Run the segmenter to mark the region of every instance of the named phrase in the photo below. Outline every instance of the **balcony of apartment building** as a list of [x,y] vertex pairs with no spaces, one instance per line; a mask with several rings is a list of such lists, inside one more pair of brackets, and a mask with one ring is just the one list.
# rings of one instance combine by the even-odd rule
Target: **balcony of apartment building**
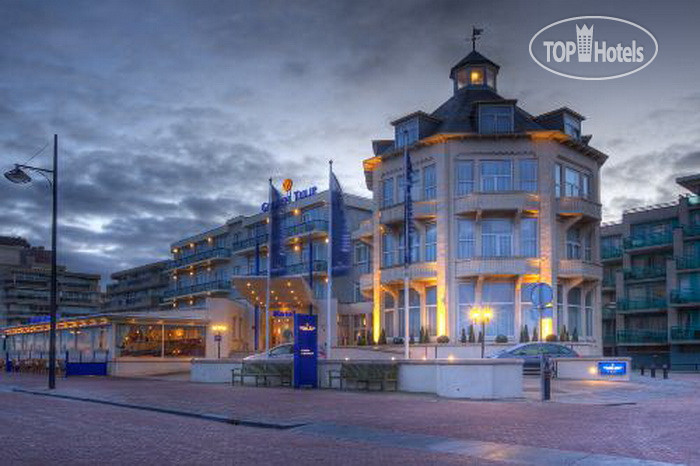
[[665,298],[651,298],[637,299],[630,299],[622,298],[617,300],[616,309],[618,313],[628,314],[639,313],[656,313],[665,311],[667,307],[667,302]]
[[602,281],[602,290],[605,291],[615,291],[616,287],[616,279],[615,275],[612,275],[604,273]]
[[373,273],[365,273],[359,276],[359,282],[361,290],[365,291],[372,290],[374,285],[373,280]]
[[352,232],[351,236],[353,240],[369,240],[373,235],[373,230],[374,228],[372,220],[368,219],[369,220],[363,220],[359,225],[357,229]]
[[602,319],[605,320],[614,320],[616,317],[616,309],[614,305],[607,305],[602,308]]
[[284,229],[284,234],[287,239],[296,239],[300,237],[323,235],[327,234],[329,226],[328,220],[318,219],[313,220],[308,220],[294,225],[288,226]]
[[161,274],[156,276],[151,276],[147,278],[136,278],[124,280],[120,280],[119,282],[113,283],[107,285],[107,293],[111,295],[121,293],[159,287],[167,286],[168,282],[166,274]]
[[476,257],[464,259],[457,259],[455,262],[455,276],[459,278],[471,277],[485,275],[521,275],[538,274],[540,270],[540,264],[541,260],[537,258],[514,256],[505,256],[501,257]]
[[250,237],[245,239],[233,242],[230,247],[230,251],[234,252],[239,253],[254,249],[258,244],[261,249],[266,249],[269,237],[267,233],[252,237]]
[[[427,200],[419,201],[413,200],[412,213],[413,218],[418,220],[435,218],[437,215],[437,200]],[[380,212],[380,222],[383,224],[392,224],[404,222],[404,203],[401,202],[390,206],[383,207]]]
[[212,281],[186,286],[168,289],[163,294],[163,301],[169,301],[175,298],[182,297],[191,297],[203,295],[220,296],[224,296],[229,294],[231,290],[231,285],[229,281],[225,280],[214,280]]
[[671,305],[675,307],[679,307],[700,306],[700,289],[679,289],[677,290],[673,290],[670,297]]
[[652,346],[668,344],[668,333],[666,330],[648,329],[625,329],[616,331],[616,340],[618,345],[629,346],[629,345],[642,346]]
[[676,267],[677,271],[681,271],[686,272],[696,271],[700,270],[700,255],[693,256],[684,256],[676,258]]
[[287,265],[285,269],[285,275],[308,275],[311,270],[314,274],[318,273],[322,274],[327,272],[328,264],[326,260],[315,260],[310,263],[308,261]]
[[642,266],[634,267],[634,266],[624,270],[623,273],[627,282],[636,281],[651,281],[665,279],[666,275],[666,271],[665,267],[646,267]]
[[616,335],[617,334],[609,332],[607,333],[603,333],[603,345],[606,346],[615,346],[617,342]]
[[693,224],[683,225],[683,232],[686,239],[691,239],[700,237],[700,223],[691,223]]
[[[437,276],[437,262],[417,262],[410,264],[408,270],[410,279],[418,281],[431,279]],[[381,283],[386,284],[399,283],[404,281],[404,265],[401,263],[397,263],[391,266],[386,266],[381,268]]]
[[514,212],[533,211],[539,211],[540,207],[539,196],[535,193],[523,191],[482,191],[478,192],[472,192],[464,196],[455,199],[455,214],[465,214],[473,212],[494,211],[510,211]]
[[640,252],[648,250],[666,248],[671,248],[673,245],[673,234],[672,229],[668,231],[655,233],[649,233],[642,235],[635,235],[628,237],[623,240],[623,245],[625,250],[633,250],[636,252]]
[[596,263],[582,259],[559,259],[558,276],[564,278],[581,278],[595,280],[602,280],[603,274],[603,269],[601,264]]
[[[7,291],[4,297],[4,301],[8,303],[21,304],[48,304],[50,299],[50,291],[44,289],[40,290],[36,289],[13,289]],[[99,292],[73,292],[60,290],[59,293],[59,305],[94,306],[99,305],[100,301],[100,296]]]
[[607,247],[603,246],[605,247],[601,247],[601,260],[606,262],[619,261],[622,259],[623,251],[622,247],[617,247],[611,246]]
[[672,326],[670,334],[672,343],[680,344],[685,343],[693,343],[697,344],[700,343],[700,326]]
[[601,204],[585,197],[559,197],[557,200],[557,213],[564,217],[579,216],[593,220],[600,220],[602,217],[602,208]]
[[214,248],[184,256],[170,261],[169,266],[170,270],[193,266],[204,263],[211,264],[219,262],[226,262],[230,260],[231,253],[230,249],[224,248]]
[[137,309],[152,308],[158,307],[160,300],[158,296],[150,295],[152,296],[140,296],[128,298],[115,298],[111,300],[106,304],[105,309],[110,312],[119,311],[132,311]]

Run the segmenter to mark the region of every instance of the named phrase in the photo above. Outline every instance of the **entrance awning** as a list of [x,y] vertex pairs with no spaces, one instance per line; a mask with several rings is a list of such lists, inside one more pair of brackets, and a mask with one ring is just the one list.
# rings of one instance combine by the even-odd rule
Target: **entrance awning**
[[[270,300],[271,304],[270,309],[303,309],[314,303],[313,294],[304,276],[287,276],[285,277],[275,277],[270,279]],[[242,297],[246,299],[252,306],[258,305],[262,308],[266,307],[267,280],[267,276],[236,276],[232,278],[232,283],[234,287]]]

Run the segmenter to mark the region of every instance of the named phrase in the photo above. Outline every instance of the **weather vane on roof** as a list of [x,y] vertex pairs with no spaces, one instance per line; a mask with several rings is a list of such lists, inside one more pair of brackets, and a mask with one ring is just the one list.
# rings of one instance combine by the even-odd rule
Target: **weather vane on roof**
[[476,28],[474,25],[472,29],[472,34],[471,38],[472,46],[473,51],[475,51],[475,46],[476,42],[479,38],[483,32],[483,28]]

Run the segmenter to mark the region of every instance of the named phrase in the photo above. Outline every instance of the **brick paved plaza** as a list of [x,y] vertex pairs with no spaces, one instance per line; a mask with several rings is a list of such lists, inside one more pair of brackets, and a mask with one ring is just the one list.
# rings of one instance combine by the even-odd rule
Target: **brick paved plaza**
[[433,396],[386,393],[319,391],[195,384],[182,380],[95,378],[60,379],[53,397],[46,396],[44,377],[21,374],[0,375],[0,428],[6,440],[2,455],[2,464],[44,464],[49,461],[61,464],[119,464],[143,462],[154,464],[423,464],[436,462],[468,464],[512,463],[551,464],[654,464],[635,460],[691,464],[700,464],[697,432],[700,427],[700,376],[678,374],[668,380],[635,377],[631,383],[556,382],[553,402],[543,404],[537,401],[537,379],[526,380],[527,399],[507,402],[477,402],[440,399]]

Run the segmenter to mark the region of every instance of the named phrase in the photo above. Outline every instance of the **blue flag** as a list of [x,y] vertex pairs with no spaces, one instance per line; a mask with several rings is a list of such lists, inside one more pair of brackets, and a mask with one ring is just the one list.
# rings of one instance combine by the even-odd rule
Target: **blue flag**
[[405,170],[404,183],[404,264],[407,265],[411,263],[411,227],[413,214],[412,197],[411,191],[413,182],[413,173],[411,161],[407,145],[404,146],[404,166]]
[[275,276],[284,275],[286,272],[286,262],[285,253],[283,245],[282,228],[282,197],[278,190],[273,186],[271,180],[270,181],[269,239],[269,244],[268,253],[270,254],[269,261],[269,276]]
[[345,206],[342,189],[335,175],[331,169],[330,176],[331,221],[332,226],[330,254],[331,258],[331,273],[335,276],[342,275],[348,272],[351,266],[351,239],[346,218]]

